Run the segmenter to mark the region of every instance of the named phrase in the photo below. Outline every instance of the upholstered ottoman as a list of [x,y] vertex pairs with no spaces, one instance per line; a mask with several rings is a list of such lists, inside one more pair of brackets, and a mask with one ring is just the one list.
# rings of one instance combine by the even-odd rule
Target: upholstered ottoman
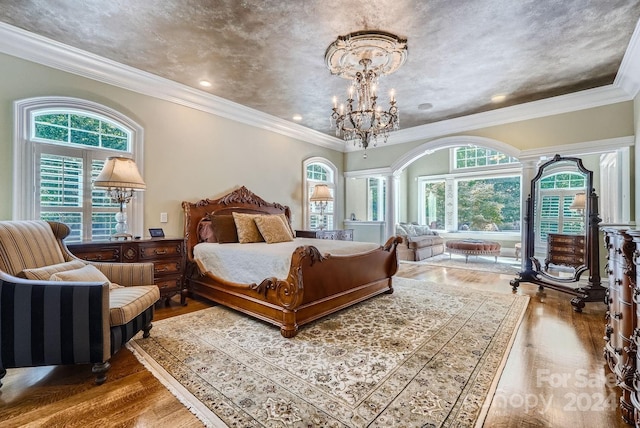
[[497,262],[497,258],[500,254],[501,247],[500,243],[494,241],[490,241],[467,239],[462,240],[448,240],[445,244],[447,251],[451,258],[451,254],[460,254],[465,255],[465,262],[468,262],[468,255],[492,255],[495,257],[495,261]]

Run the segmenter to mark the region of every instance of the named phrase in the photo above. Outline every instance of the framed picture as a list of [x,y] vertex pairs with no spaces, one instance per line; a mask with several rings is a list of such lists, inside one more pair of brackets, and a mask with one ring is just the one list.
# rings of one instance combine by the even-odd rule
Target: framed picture
[[151,237],[153,238],[160,237],[165,237],[164,233],[162,228],[149,228],[149,232]]

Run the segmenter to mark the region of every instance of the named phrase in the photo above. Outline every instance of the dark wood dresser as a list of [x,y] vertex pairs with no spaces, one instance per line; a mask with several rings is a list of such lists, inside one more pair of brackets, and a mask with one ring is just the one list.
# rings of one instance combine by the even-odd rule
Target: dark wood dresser
[[638,252],[637,248],[640,248],[640,232],[622,229],[606,228],[602,230],[605,236],[605,246],[608,252],[607,259],[608,289],[605,295],[605,302],[608,308],[606,316],[604,357],[610,369],[615,375],[617,384],[621,390],[620,403],[620,409],[623,419],[626,423],[639,425],[640,417],[640,390],[640,377],[637,370],[637,347],[640,342],[640,333],[637,327],[637,305],[639,290],[637,286],[636,267]]
[[545,271],[550,264],[557,265],[562,265],[572,267],[578,267],[586,264],[586,256],[585,251],[586,235],[555,234],[549,232],[547,239],[548,249],[545,261]]
[[328,239],[335,240],[353,241],[353,229],[341,229],[337,230],[296,230],[296,237],[303,238]]
[[73,243],[68,243],[67,246],[74,255],[87,261],[106,262],[135,263],[148,262],[154,263],[154,282],[160,288],[161,299],[165,299],[167,306],[171,297],[180,293],[182,306],[186,304],[187,291],[185,287],[184,275],[186,258],[184,238],[149,238],[145,239],[118,241],[109,241]]

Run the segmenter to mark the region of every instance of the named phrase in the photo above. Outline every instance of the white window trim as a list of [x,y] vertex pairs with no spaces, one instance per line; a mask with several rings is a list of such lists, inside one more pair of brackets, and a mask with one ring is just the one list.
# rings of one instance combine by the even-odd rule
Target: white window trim
[[518,161],[509,163],[497,164],[483,165],[481,166],[465,167],[458,168],[456,160],[456,149],[468,146],[472,146],[502,153],[509,157],[518,159],[514,156],[510,155],[495,148],[482,145],[476,145],[466,144],[464,145],[460,145],[450,148],[449,161],[450,165],[448,170],[453,173],[465,173],[470,172],[472,173],[485,170],[490,170],[511,169],[522,164]]
[[307,167],[311,164],[321,164],[332,172],[332,181],[325,183],[333,190],[334,200],[334,209],[332,215],[334,228],[338,228],[336,218],[336,214],[341,207],[339,200],[337,188],[338,170],[336,166],[332,162],[325,158],[321,157],[312,157],[303,161],[303,194],[302,206],[303,218],[303,229],[310,229],[310,218],[309,203],[308,199],[309,191],[313,181],[307,178]]
[[[473,171],[434,175],[417,177],[418,187],[418,218],[421,223],[426,222],[424,214],[425,210],[424,202],[425,196],[424,183],[445,181],[446,190],[445,197],[453,200],[445,200],[445,229],[440,232],[458,232],[457,196],[457,182],[475,179],[488,179],[512,176],[519,176],[521,181],[521,194],[524,193],[522,189],[522,172],[521,168],[514,168],[512,164],[510,168],[502,168],[497,171]],[[513,235],[517,232],[508,232],[503,231],[495,232],[473,231],[474,234],[487,234],[509,236]],[[518,236],[521,233],[517,231]]]
[[[142,127],[133,120],[111,108],[91,101],[69,97],[52,97],[37,97],[14,101],[13,182],[13,200],[12,219],[17,220],[29,220],[35,218],[35,204],[30,202],[33,201],[35,189],[33,181],[35,174],[33,169],[35,152],[34,144],[30,140],[32,112],[43,109],[66,109],[83,111],[107,118],[125,128],[131,135],[131,154],[137,165],[142,176],[144,176],[144,166],[143,151],[144,131]],[[136,192],[135,196],[127,206],[129,231],[133,234],[139,236],[143,235],[143,222],[144,192]],[[122,152],[113,151],[113,154],[121,154]]]
[[371,195],[370,180],[377,180],[378,191],[382,190],[385,197],[379,198],[376,215],[378,219],[377,221],[386,221],[386,217],[387,217],[385,208],[387,203],[386,193],[388,190],[386,177],[375,176],[377,177],[369,177],[367,181],[367,221],[375,221],[371,219],[374,213],[372,207],[373,200],[371,199]]

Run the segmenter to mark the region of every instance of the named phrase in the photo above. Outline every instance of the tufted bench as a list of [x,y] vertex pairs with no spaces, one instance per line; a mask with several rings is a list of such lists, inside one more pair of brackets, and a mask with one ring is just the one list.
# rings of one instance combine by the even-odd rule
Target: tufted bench
[[449,255],[454,254],[460,254],[465,255],[465,262],[468,262],[468,255],[492,255],[495,257],[495,261],[497,262],[497,258],[500,254],[501,247],[500,243],[494,241],[490,241],[467,239],[461,240],[450,240],[446,241],[445,246]]

